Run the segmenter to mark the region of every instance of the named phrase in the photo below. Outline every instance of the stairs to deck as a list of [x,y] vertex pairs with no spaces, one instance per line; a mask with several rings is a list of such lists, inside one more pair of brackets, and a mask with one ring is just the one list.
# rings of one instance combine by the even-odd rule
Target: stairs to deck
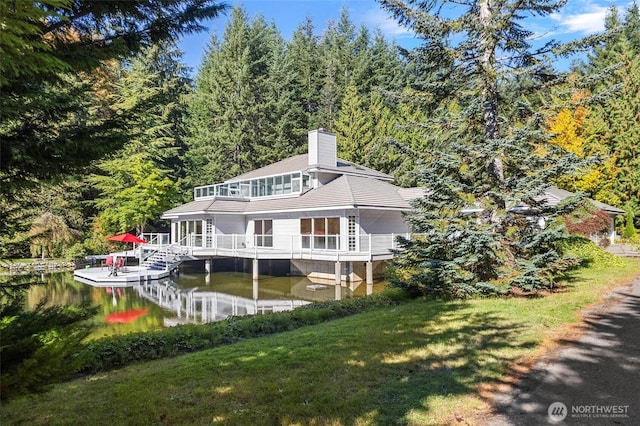
[[178,267],[184,260],[194,260],[195,258],[182,253],[179,251],[168,249],[163,249],[159,250],[153,251],[145,257],[140,265],[150,270],[161,270],[172,271]]

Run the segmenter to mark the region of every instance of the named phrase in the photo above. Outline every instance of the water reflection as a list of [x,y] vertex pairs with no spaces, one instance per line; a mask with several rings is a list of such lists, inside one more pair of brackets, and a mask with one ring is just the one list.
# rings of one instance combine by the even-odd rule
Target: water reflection
[[176,318],[165,318],[165,325],[172,325],[179,322],[208,322],[221,320],[229,316],[259,314],[288,311],[315,301],[337,300],[373,293],[374,285],[365,285],[356,293],[353,288],[339,286],[315,284],[305,278],[295,277],[262,277],[258,280],[253,280],[250,274],[234,272],[221,272],[204,276],[204,281],[202,274],[184,275],[175,278],[137,285],[135,288],[140,296],[176,314]]
[[261,299],[255,296],[260,294],[258,281],[253,282],[253,291],[254,297],[250,298],[221,292],[198,288],[182,289],[172,280],[165,280],[138,285],[134,288],[142,297],[176,314],[177,321],[169,318],[165,318],[165,325],[169,326],[181,322],[209,322],[221,320],[230,316],[258,314],[287,311],[311,302],[297,299]]
[[87,303],[101,307],[98,314],[92,320],[95,330],[91,338],[142,331],[149,331],[184,322],[206,322],[219,320],[231,315],[243,315],[288,310],[310,302],[346,299],[378,292],[386,285],[382,282],[367,286],[363,283],[357,286],[345,287],[330,285],[318,285],[301,277],[260,277],[260,281],[254,282],[250,274],[235,272],[221,272],[208,275],[202,273],[182,274],[169,280],[158,281],[152,284],[135,285],[126,287],[96,287],[75,281],[71,272],[63,272],[31,276],[28,281],[38,283],[27,290],[26,309],[32,309],[43,299],[48,300],[47,305],[66,305]]

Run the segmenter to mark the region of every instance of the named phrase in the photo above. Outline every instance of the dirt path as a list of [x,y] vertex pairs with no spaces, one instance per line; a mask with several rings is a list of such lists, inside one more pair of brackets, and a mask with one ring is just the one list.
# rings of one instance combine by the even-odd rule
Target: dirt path
[[497,414],[484,419],[480,424],[493,426],[522,425],[568,424],[573,425],[640,425],[640,276],[629,285],[615,289],[606,294],[604,303],[583,312],[586,330],[576,341],[561,341],[558,348],[538,361],[533,369],[513,389],[495,395],[494,402]]

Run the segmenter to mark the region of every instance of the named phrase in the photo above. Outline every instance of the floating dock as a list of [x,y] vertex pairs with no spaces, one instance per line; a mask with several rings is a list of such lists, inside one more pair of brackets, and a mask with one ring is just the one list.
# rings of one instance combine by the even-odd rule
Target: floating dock
[[106,287],[119,286],[125,286],[148,281],[158,280],[169,276],[171,271],[149,269],[142,266],[127,266],[118,271],[116,275],[112,274],[109,267],[97,267],[74,270],[74,280],[95,286],[102,286]]

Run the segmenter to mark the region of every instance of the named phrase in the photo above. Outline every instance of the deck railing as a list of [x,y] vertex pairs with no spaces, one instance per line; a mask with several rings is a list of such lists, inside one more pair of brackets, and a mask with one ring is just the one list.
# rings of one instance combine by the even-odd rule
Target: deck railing
[[[393,250],[399,249],[397,237],[402,236],[408,239],[412,238],[415,234],[365,234],[356,236],[315,234],[219,234],[208,235],[205,239],[204,235],[192,233],[186,236],[179,242],[171,245],[182,247],[189,253],[194,255],[212,253],[244,257],[261,254],[276,253],[282,256],[288,255],[292,258],[298,257],[303,258],[312,253],[323,253],[327,255],[335,254],[336,256],[365,255],[371,256],[390,255]],[[168,234],[155,234],[148,240],[169,242]]]

